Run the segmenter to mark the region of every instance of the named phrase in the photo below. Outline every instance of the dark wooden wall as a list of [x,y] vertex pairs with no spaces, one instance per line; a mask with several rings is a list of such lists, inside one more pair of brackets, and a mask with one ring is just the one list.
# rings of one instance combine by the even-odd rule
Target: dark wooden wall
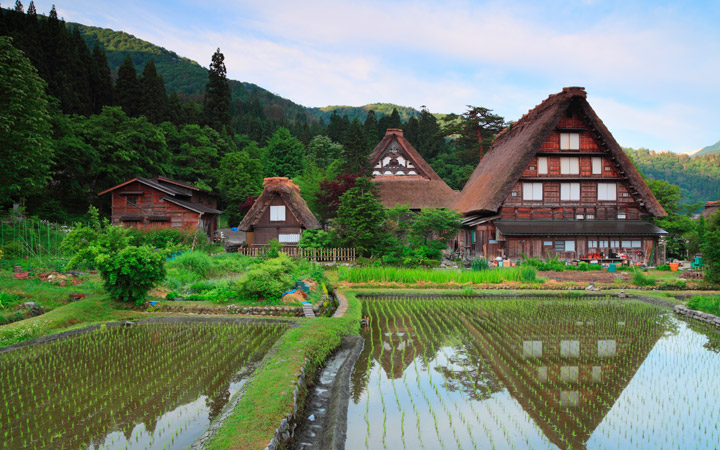
[[[266,245],[273,239],[278,239],[279,234],[301,234],[303,229],[302,224],[298,221],[282,198],[278,195],[274,195],[260,218],[253,228],[253,245]],[[270,206],[279,206],[281,205],[285,206],[285,221],[270,221]],[[291,246],[295,244],[286,243],[285,246]]]

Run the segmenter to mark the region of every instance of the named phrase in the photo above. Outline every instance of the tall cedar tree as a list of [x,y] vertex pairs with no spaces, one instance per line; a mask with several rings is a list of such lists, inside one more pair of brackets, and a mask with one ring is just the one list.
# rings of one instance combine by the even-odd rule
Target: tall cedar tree
[[141,87],[137,75],[135,67],[129,55],[127,55],[118,70],[118,76],[114,96],[115,104],[121,107],[128,116],[135,117],[140,115],[142,100]]
[[231,94],[223,55],[218,47],[216,52],[212,55],[212,59],[208,73],[208,82],[206,85],[203,108],[206,124],[219,131],[224,127],[231,125],[230,108]]
[[385,134],[387,129],[392,128],[400,128],[402,124],[400,116],[396,108],[393,109],[390,115],[381,117],[378,121],[378,142]]
[[0,199],[20,203],[33,191],[42,188],[50,179],[50,164],[53,159],[53,148],[51,140],[51,128],[44,82],[23,52],[13,47],[11,37],[0,37],[0,158],[2,165],[0,172]]
[[168,109],[168,100],[163,79],[157,73],[154,60],[150,59],[146,64],[140,81],[141,89],[142,108],[141,109],[143,115],[151,122],[157,124],[166,120],[168,116],[167,107]]
[[378,124],[376,116],[374,110],[370,109],[367,114],[366,118],[364,122],[364,130],[368,144],[368,149],[373,149],[377,145],[379,141],[378,130]]
[[342,195],[336,218],[333,224],[338,233],[338,237],[342,246],[354,247],[360,256],[368,256],[381,253],[385,247],[387,235],[385,231],[385,209],[376,197],[374,184],[367,178],[358,178],[355,186]]
[[303,173],[304,163],[305,146],[297,139],[291,135],[288,129],[281,127],[276,131],[268,142],[267,151],[267,157],[265,171],[267,177],[295,177]]
[[368,172],[370,168],[369,151],[363,127],[357,118],[354,118],[347,131],[343,143],[342,160],[343,164],[343,168],[346,172],[354,174],[360,174]]
[[97,79],[95,87],[95,95],[94,99],[95,107],[95,113],[100,113],[103,106],[112,105],[113,99],[112,73],[108,65],[107,57],[104,48],[103,50],[96,41],[92,54],[97,70]]

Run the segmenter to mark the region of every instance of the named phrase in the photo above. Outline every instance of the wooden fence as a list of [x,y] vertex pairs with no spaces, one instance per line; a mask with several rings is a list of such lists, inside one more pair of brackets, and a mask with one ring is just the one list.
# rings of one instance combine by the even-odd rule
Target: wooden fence
[[[323,249],[291,247],[283,247],[280,251],[292,257],[299,257],[320,262],[353,262],[356,258],[356,253],[355,248],[335,248]],[[247,248],[238,248],[238,253],[243,255],[255,257],[264,255],[268,247],[249,247]]]

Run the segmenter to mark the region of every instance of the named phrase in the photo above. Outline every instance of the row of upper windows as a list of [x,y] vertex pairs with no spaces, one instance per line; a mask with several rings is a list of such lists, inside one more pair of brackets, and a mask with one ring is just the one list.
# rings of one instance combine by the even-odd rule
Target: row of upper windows
[[[579,164],[579,157],[560,157],[560,173],[571,175],[580,173]],[[537,157],[537,171],[539,175],[548,174],[548,157]],[[602,157],[591,157],[591,174],[602,174]],[[606,166],[604,171],[610,171],[612,167]]]
[[[587,248],[590,250],[613,249],[618,249],[622,248],[626,249],[635,248],[642,248],[642,240],[587,240]],[[552,248],[557,252],[574,252],[576,249],[576,242],[573,240],[543,240],[543,246]]]
[[[543,201],[543,182],[523,182],[523,200],[530,201]],[[580,201],[580,183],[560,183],[560,201]],[[617,183],[597,183],[597,201],[615,201],[617,198]]]

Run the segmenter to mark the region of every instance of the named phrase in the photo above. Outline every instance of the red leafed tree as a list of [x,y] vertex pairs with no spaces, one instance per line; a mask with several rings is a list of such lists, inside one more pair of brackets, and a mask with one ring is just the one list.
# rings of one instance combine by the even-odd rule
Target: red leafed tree
[[320,215],[319,219],[324,223],[335,217],[340,203],[340,197],[349,189],[355,186],[356,180],[360,175],[358,174],[346,174],[339,175],[335,180],[328,180],[320,182],[320,190],[317,195],[319,203],[321,207]]

